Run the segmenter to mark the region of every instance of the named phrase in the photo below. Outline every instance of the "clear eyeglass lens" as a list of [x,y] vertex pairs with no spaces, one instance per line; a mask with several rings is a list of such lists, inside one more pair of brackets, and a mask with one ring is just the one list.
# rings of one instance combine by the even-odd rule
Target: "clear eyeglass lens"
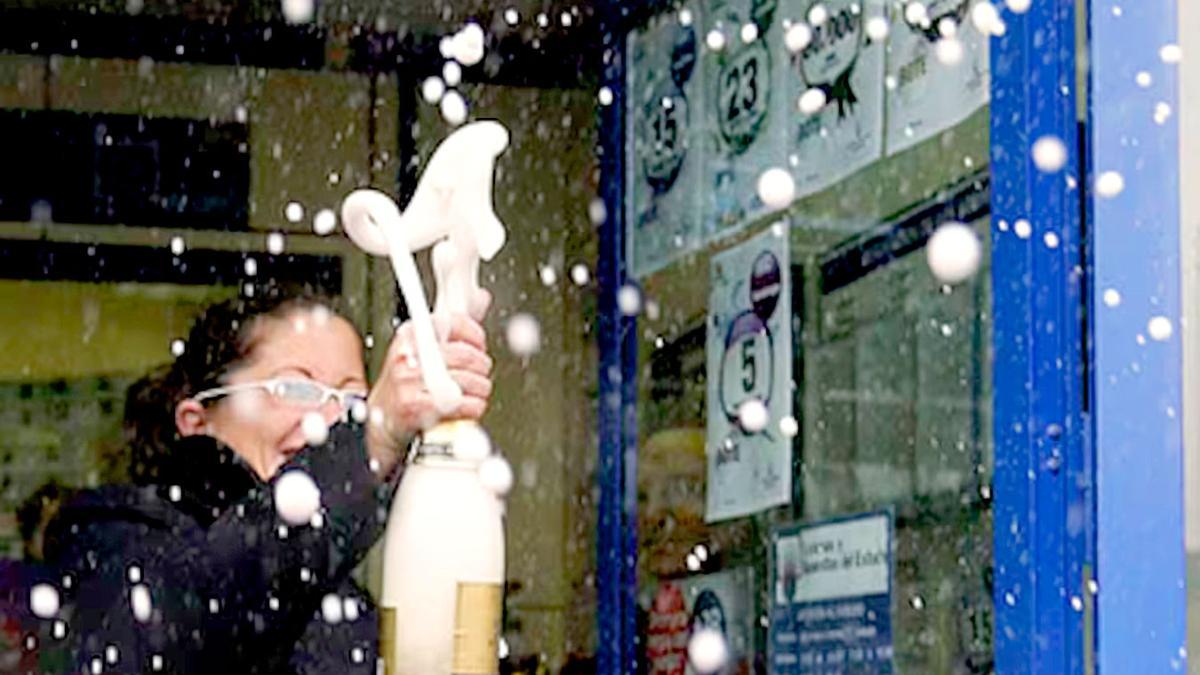
[[297,380],[295,381],[280,381],[276,387],[276,395],[288,402],[299,404],[310,405],[324,403],[325,393],[323,389],[314,383]]

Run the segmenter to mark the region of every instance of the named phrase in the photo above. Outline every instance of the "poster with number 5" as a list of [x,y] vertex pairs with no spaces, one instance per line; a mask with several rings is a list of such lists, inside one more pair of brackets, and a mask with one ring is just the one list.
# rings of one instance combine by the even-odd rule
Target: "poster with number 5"
[[707,454],[706,521],[711,522],[747,515],[791,501],[791,439],[780,431],[780,421],[792,414],[791,376],[792,372],[791,297],[786,224],[775,224],[741,244],[714,256],[711,263],[709,315],[707,325]]

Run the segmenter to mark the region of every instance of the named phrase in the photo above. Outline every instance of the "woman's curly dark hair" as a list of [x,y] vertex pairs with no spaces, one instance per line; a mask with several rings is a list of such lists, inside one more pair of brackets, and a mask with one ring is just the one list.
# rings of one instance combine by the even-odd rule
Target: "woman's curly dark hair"
[[124,431],[130,450],[130,479],[136,484],[145,485],[159,483],[171,461],[172,450],[180,440],[175,420],[175,408],[181,401],[201,391],[221,385],[225,377],[239,366],[253,353],[256,346],[255,324],[257,319],[268,317],[281,318],[296,310],[324,308],[337,313],[337,304],[332,299],[311,293],[287,294],[280,292],[248,298],[242,297],[213,304],[204,309],[191,326],[182,353],[171,363],[158,367],[132,384],[127,390],[124,417]]

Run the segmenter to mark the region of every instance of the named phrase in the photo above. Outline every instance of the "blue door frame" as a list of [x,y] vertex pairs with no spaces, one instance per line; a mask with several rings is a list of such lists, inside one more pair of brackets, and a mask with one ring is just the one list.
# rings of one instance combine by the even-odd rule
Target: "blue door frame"
[[[992,41],[991,140],[995,483],[994,489],[995,653],[998,673],[1117,673],[1186,671],[1184,572],[1179,330],[1168,340],[1145,346],[1147,320],[1160,315],[1179,325],[1178,134],[1173,114],[1166,124],[1155,123],[1153,109],[1160,101],[1177,110],[1175,67],[1158,58],[1161,47],[1175,42],[1175,0],[1088,1],[1089,36],[1077,35],[1075,0],[1034,0],[1026,13],[1001,12],[1008,31]],[[636,474],[636,322],[619,311],[616,292],[628,282],[624,257],[624,18],[646,3],[605,2],[600,6],[607,37],[602,83],[613,92],[612,104],[601,108],[600,165],[607,218],[600,230],[600,352],[597,673],[633,673],[636,665]],[[1039,172],[1032,159],[1032,144],[1047,135],[1061,139],[1070,150],[1067,164],[1057,173]],[[1090,73],[1087,136],[1079,132],[1076,42],[1086,39]],[[1092,188],[1097,174],[1116,170],[1126,178],[1124,190],[1114,198],[1100,198]],[[1151,92],[1137,89],[1134,74],[1145,69],[1156,84]],[[1123,296],[1116,309],[1103,302],[1110,288]],[[1028,222],[1030,237],[1017,235],[1019,221]]]

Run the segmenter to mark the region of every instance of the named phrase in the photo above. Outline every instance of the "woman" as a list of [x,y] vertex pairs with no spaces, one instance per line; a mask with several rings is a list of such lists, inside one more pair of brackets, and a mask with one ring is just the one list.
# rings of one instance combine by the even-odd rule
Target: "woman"
[[[400,471],[401,453],[420,430],[440,420],[413,356],[411,331],[403,326],[390,346],[377,383],[367,387],[360,338],[350,323],[313,298],[230,301],[210,308],[193,325],[183,352],[170,367],[131,388],[125,414],[133,453],[132,486],[108,486],[88,493],[64,507],[46,533],[46,556],[59,572],[51,584],[63,607],[39,630],[42,649],[68,650],[78,672],[267,673],[374,673],[378,622],[368,596],[349,575],[381,534]],[[479,419],[492,391],[484,331],[474,318],[457,317],[442,344],[448,368],[465,393],[454,419]],[[294,486],[300,474],[320,489],[319,509],[297,525],[296,498],[281,487],[286,476]]]

